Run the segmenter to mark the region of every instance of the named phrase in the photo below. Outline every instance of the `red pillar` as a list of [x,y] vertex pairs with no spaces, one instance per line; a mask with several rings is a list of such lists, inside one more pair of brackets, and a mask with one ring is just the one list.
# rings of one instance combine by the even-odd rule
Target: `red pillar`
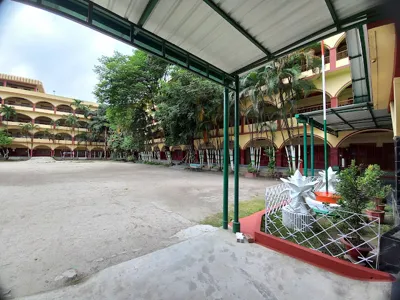
[[5,79],[3,82],[3,86],[6,87],[7,85],[7,81]]
[[33,103],[33,112],[35,112],[36,107],[36,103]]
[[278,149],[275,154],[275,157],[276,167],[282,167],[282,153],[281,149]]
[[331,100],[331,108],[334,108],[339,106],[338,99],[337,97],[331,97],[330,102]]
[[2,97],[1,100],[1,104],[4,105],[5,103],[4,104],[5,101]]
[[329,158],[330,166],[339,166],[339,149],[335,147],[336,148],[332,147],[329,152]]
[[54,155],[54,151],[55,150],[51,149],[51,154],[50,152],[51,155],[49,156],[53,157]]
[[28,150],[30,151],[30,156],[33,157],[33,149]]
[[57,110],[56,106],[55,108],[54,106],[54,114],[56,114]]
[[330,71],[332,71],[336,69],[336,64],[337,52],[337,48],[333,48],[329,50],[330,66]]
[[75,142],[74,136],[72,136],[72,145],[74,145],[74,140]]
[[244,165],[245,163],[245,149],[240,149],[240,164]]

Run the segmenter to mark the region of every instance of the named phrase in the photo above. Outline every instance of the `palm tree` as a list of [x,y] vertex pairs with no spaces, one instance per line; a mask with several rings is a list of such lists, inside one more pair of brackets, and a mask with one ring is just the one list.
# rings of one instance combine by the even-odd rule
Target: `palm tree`
[[[39,127],[38,125],[31,123],[23,123],[19,124],[22,134],[25,135],[27,146],[29,149],[29,145],[28,136],[30,136],[31,145],[30,150],[30,151],[28,149],[28,157],[31,156],[33,149],[33,133],[35,129],[36,131]],[[29,152],[31,151],[31,153]]]
[[[3,117],[5,121],[8,121],[13,118],[17,116],[17,113],[14,107],[5,105],[2,105],[0,108],[0,113],[2,117]],[[8,127],[6,124],[6,131],[8,135]]]
[[296,111],[296,104],[302,99],[315,87],[311,81],[300,78],[302,66],[306,65],[306,68],[310,68],[314,69],[320,65],[321,61],[315,57],[313,50],[309,48],[277,59],[254,72],[249,73],[246,77],[242,79],[245,88],[241,94],[250,98],[256,111],[262,116],[265,116],[265,101],[270,104],[273,108],[268,121],[273,120],[280,119],[283,123],[280,130],[283,140],[285,140],[284,131],[288,133],[288,145],[285,145],[289,168],[292,170],[296,169],[295,160],[295,150],[293,144],[294,130],[296,125],[293,118]]
[[110,124],[109,123],[106,114],[107,107],[104,105],[100,105],[96,111],[91,111],[89,115],[90,115],[89,123],[88,128],[93,135],[94,137],[103,135],[104,137],[104,157],[106,157],[107,150],[108,148],[107,146],[108,132]]

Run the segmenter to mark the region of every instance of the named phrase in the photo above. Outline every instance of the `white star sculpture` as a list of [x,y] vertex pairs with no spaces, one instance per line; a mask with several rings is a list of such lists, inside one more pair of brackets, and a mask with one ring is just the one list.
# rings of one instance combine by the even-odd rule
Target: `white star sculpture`
[[[328,192],[335,194],[336,192],[336,186],[339,180],[338,179],[337,173],[334,171],[333,171],[332,167],[329,167],[327,171],[328,175]],[[326,183],[325,171],[322,171],[318,173],[322,178],[323,182]],[[326,191],[325,183],[319,190],[319,191],[324,192]]]
[[288,177],[288,179],[281,178],[282,181],[287,184],[289,188],[291,201],[289,204],[292,209],[294,213],[306,214],[310,214],[312,210],[310,208],[306,202],[304,197],[310,197],[311,199],[315,199],[315,195],[312,190],[318,181],[314,181],[310,182],[307,181],[307,177],[301,175],[301,173],[297,169],[293,176]]

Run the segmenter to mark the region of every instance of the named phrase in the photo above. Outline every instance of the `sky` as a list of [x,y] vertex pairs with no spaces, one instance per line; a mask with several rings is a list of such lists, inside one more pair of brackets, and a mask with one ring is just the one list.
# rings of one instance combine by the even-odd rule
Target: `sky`
[[127,55],[133,52],[134,48],[72,21],[48,12],[9,0],[0,2],[0,73],[30,78],[39,80],[43,83],[46,93],[88,101],[96,102],[93,90],[98,80],[93,70],[101,55],[112,56],[115,50]]

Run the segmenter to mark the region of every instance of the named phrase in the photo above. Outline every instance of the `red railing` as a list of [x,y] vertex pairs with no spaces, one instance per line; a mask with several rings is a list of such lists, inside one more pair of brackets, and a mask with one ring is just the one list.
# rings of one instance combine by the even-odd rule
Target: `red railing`
[[341,106],[350,105],[354,103],[354,99],[352,98],[348,98],[350,99],[340,100],[338,104],[339,108]]
[[336,60],[338,60],[348,57],[348,50],[344,50],[344,51],[337,52],[337,56]]
[[[303,113],[314,111],[321,110],[323,109],[323,104],[316,104],[318,105],[314,105],[302,107],[297,108],[297,112],[298,114]],[[331,107],[331,103],[329,101],[327,104],[327,108],[329,108]]]

